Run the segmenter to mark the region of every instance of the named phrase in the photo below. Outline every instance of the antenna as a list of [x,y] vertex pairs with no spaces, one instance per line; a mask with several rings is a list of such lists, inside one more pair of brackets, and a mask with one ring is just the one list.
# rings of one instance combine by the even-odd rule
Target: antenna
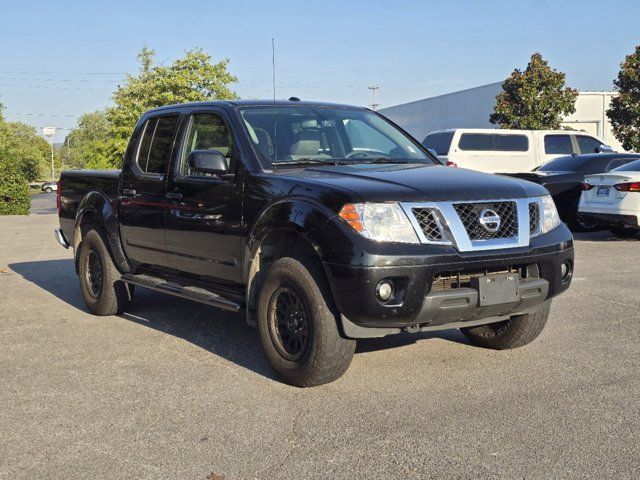
[[380,88],[380,87],[374,84],[368,87],[372,92],[372,103],[368,106],[370,106],[372,110],[376,110],[376,109],[379,105],[376,101],[376,90]]
[[275,39],[276,38],[272,37],[272,72],[273,94],[273,101],[275,105],[276,97],[276,77],[275,56]]

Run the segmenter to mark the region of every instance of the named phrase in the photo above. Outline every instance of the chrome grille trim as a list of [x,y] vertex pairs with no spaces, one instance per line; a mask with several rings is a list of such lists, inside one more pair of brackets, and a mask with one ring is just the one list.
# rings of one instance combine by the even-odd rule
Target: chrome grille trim
[[[490,200],[441,202],[404,202],[400,204],[415,230],[421,243],[436,245],[451,245],[461,252],[467,252],[493,250],[524,247],[528,246],[532,235],[530,219],[531,203],[536,203],[540,213],[540,200],[535,198],[514,199],[506,198],[501,198]],[[495,204],[511,202],[515,205],[515,234],[511,236],[485,239],[472,239],[454,206],[461,204]],[[427,237],[413,210],[427,209],[431,211],[438,224],[441,236],[439,240],[434,240]]]

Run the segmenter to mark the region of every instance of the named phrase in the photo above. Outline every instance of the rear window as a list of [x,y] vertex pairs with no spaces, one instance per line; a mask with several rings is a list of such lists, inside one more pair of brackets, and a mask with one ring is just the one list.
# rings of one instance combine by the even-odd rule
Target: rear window
[[620,167],[616,168],[612,171],[618,172],[623,171],[640,171],[640,160],[636,160]]
[[146,123],[136,158],[136,162],[142,172],[149,173],[163,174],[170,159],[173,144],[179,117],[178,115],[170,115],[150,119]]
[[528,137],[526,135],[512,134],[491,134],[469,133],[465,133],[461,135],[459,143],[459,149],[467,151],[471,150],[476,151],[503,151],[524,152],[528,151],[529,145]]
[[573,149],[571,140],[570,135],[546,135],[544,139],[545,151],[546,154],[559,154],[564,155],[573,153]]
[[586,161],[585,159],[580,157],[574,156],[564,156],[552,160],[546,163],[537,169],[537,171],[569,171],[573,172],[581,170]]
[[454,132],[444,132],[440,133],[435,133],[427,135],[423,141],[422,144],[427,148],[435,150],[437,155],[448,155]]

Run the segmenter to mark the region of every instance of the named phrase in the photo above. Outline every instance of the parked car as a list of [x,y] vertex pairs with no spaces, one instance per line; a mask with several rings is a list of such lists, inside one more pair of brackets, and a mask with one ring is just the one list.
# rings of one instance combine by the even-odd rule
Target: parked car
[[46,193],[52,193],[53,191],[57,191],[57,182],[46,182],[41,186],[41,190]]
[[602,153],[559,157],[550,161],[530,172],[504,174],[514,177],[523,179],[537,183],[547,188],[552,196],[562,220],[567,223],[573,231],[588,231],[598,227],[594,224],[585,224],[578,214],[578,206],[586,174],[587,175],[609,171],[633,161],[640,159],[640,154],[610,153]]
[[612,151],[611,147],[604,144],[601,140],[586,133],[561,130],[520,130],[498,129],[475,129],[459,128],[428,133],[422,142],[425,147],[435,150],[444,163],[461,167],[490,173],[519,172],[530,171],[552,159],[565,155],[608,152]]
[[617,236],[623,237],[636,236],[640,230],[640,159],[615,169],[607,173],[586,176],[582,194],[579,205],[579,212],[584,221],[600,225],[608,229]]
[[64,247],[73,247],[81,294],[90,310],[97,315],[115,315],[127,309],[135,285],[240,313],[249,325],[257,326],[266,356],[281,379],[293,385],[308,386],[334,381],[346,371],[354,353],[356,339],[402,333],[458,328],[476,345],[498,349],[519,347],[536,339],[547,321],[551,300],[570,286],[573,268],[573,241],[545,188],[530,182],[439,165],[422,145],[382,116],[363,108],[329,104],[271,100],[210,102],[170,106],[149,111],[137,122],[120,172],[70,171],[62,172],[57,239]]

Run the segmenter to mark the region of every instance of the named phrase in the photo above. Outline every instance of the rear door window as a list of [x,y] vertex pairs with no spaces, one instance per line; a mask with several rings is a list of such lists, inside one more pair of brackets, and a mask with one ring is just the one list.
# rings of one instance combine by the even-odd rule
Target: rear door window
[[564,155],[573,153],[573,149],[570,135],[561,135],[546,135],[544,139],[545,153],[548,154],[553,154]]
[[461,135],[459,143],[460,150],[469,151],[502,151],[525,152],[528,150],[529,144],[527,136],[518,134],[492,134],[470,133],[465,133]]
[[426,136],[422,143],[426,148],[433,149],[437,155],[448,155],[451,144],[453,138],[454,132],[443,132],[437,133],[430,134]]
[[141,171],[145,173],[158,174],[164,174],[167,165],[170,159],[179,118],[179,115],[170,115],[149,119],[146,123],[136,158],[136,162]]
[[599,148],[603,143],[592,137],[584,135],[576,135],[576,139],[581,153],[585,154],[586,153],[597,153]]

